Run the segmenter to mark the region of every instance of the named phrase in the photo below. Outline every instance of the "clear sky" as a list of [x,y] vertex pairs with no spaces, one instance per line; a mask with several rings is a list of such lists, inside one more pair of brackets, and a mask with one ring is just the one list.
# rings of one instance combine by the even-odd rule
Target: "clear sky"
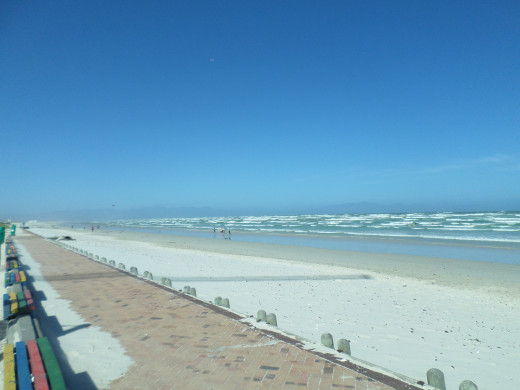
[[0,218],[40,218],[61,211],[150,209],[160,207],[233,214],[320,212],[354,212],[370,204],[382,210],[520,210],[520,3],[516,1],[118,1],[24,1],[0,0],[0,127],[2,155]]

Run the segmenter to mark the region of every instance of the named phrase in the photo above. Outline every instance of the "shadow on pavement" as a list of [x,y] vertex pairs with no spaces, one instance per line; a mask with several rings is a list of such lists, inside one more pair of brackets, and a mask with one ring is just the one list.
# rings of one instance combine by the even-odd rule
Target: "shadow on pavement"
[[52,347],[57,359],[65,381],[67,388],[77,390],[96,390],[97,388],[89,374],[86,372],[75,373],[71,366],[67,357],[62,349],[58,339],[62,336],[69,334],[78,330],[90,327],[92,325],[87,323],[74,326],[69,329],[64,330],[62,325],[59,322],[56,316],[48,316],[42,304],[47,299],[43,291],[35,291],[33,283],[35,279],[29,275],[27,279],[27,285],[33,296],[35,304],[35,309],[31,314],[37,325],[37,332],[46,337],[47,337]]

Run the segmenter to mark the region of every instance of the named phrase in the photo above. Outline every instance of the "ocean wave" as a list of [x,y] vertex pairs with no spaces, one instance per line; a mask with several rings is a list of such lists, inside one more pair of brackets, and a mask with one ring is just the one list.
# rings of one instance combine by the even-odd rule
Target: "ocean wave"
[[466,213],[444,212],[434,213],[409,213],[391,214],[385,213],[363,214],[353,214],[289,215],[186,218],[142,219],[109,221],[108,225],[139,229],[174,229],[211,230],[222,227],[239,231],[293,234],[336,235],[363,235],[367,236],[429,238],[457,240],[476,240],[520,242],[518,235],[520,231],[520,216],[519,212]]

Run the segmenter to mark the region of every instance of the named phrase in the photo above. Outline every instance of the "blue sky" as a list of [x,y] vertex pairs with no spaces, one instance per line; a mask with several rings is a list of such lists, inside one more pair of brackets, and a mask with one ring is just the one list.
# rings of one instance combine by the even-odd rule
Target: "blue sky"
[[148,210],[152,208],[235,214],[361,211],[359,205],[373,205],[390,210],[520,210],[520,3],[516,1],[366,1],[141,1],[35,2],[0,0],[0,125],[3,175],[0,197],[0,218],[39,218],[58,216],[61,210],[84,215],[85,210]]

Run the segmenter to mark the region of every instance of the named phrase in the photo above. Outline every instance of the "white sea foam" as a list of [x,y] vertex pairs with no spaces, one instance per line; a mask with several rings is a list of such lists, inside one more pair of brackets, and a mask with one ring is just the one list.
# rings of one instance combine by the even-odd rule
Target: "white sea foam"
[[452,240],[470,239],[518,242],[520,239],[516,233],[520,232],[520,214],[516,212],[467,213],[439,212],[437,213],[421,213],[397,214],[379,213],[375,214],[313,215],[297,215],[251,216],[196,218],[174,218],[139,220],[115,221],[108,224],[133,229],[173,229],[206,230],[223,227],[240,231],[297,234],[311,233],[321,235],[359,235],[389,237],[401,236],[414,238],[431,237],[430,233],[435,230],[440,232],[433,237]]

